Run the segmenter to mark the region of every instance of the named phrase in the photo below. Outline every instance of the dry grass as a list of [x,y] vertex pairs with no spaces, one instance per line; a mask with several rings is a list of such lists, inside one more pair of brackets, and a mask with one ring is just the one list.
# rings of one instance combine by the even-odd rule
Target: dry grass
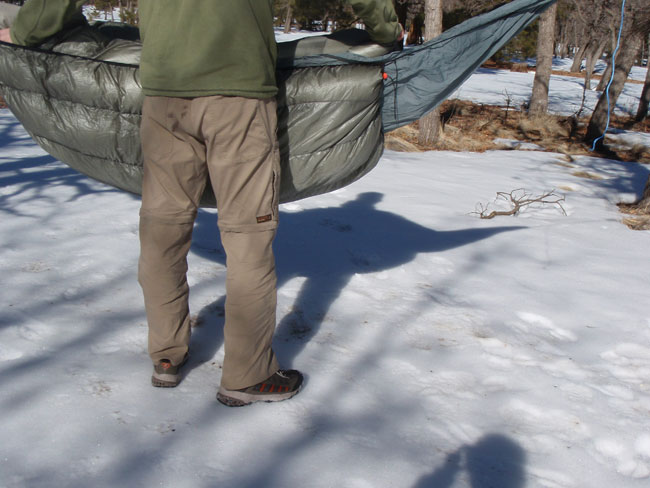
[[[418,126],[417,122],[388,133],[386,139],[386,147],[393,150],[411,152],[430,150],[468,151],[479,152],[498,149],[511,149],[507,145],[495,143],[494,139],[504,139],[535,143],[547,151],[563,153],[568,163],[572,162],[575,155],[592,155],[590,148],[582,142],[588,120],[572,117],[549,115],[530,117],[522,111],[496,106],[476,104],[464,101],[454,100],[444,102],[441,106],[441,116],[443,123],[443,130],[438,141],[432,145],[423,145],[418,142]],[[650,150],[644,146],[639,145],[628,148],[620,148],[608,153],[606,157],[627,161],[650,163]],[[614,117],[610,126],[617,128],[624,128],[644,132],[650,132],[650,119],[633,125],[628,118]]]
[[522,72],[526,73],[529,71],[529,67],[527,63],[513,63],[510,69],[511,71],[516,72]]
[[631,204],[623,203],[617,204],[621,212],[631,216],[622,220],[629,227],[634,230],[650,230],[650,178],[649,178],[642,198],[639,202]]
[[577,171],[572,173],[573,176],[594,180],[602,180],[603,178],[602,176],[586,171]]
[[622,222],[632,230],[650,230],[650,215],[641,215],[643,216],[629,217],[624,218]]

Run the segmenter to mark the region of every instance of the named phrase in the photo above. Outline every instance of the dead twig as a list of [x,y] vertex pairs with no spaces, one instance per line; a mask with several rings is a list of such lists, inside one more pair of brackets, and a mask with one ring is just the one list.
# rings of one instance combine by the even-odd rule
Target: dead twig
[[482,219],[491,219],[497,216],[509,216],[516,215],[525,207],[533,204],[550,205],[556,205],[566,217],[567,214],[562,204],[565,200],[565,197],[555,194],[555,190],[547,192],[539,196],[533,196],[522,189],[517,189],[510,192],[498,192],[495,201],[503,200],[509,203],[511,207],[509,210],[495,210],[489,211],[489,205],[477,204],[477,210],[471,213],[477,215]]
[[505,88],[504,93],[506,103],[505,116],[504,122],[505,121],[507,122],[509,110],[512,103],[512,98],[510,94],[508,92]]

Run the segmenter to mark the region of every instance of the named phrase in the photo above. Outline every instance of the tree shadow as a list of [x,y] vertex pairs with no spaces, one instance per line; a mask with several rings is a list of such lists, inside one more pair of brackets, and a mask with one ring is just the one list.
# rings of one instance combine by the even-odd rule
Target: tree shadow
[[[0,197],[0,211],[17,215],[15,197],[21,195],[30,200],[41,198],[49,199],[46,195],[46,190],[59,186],[69,186],[75,188],[76,192],[67,201],[72,201],[88,194],[94,193],[117,192],[121,191],[107,185],[95,182],[85,175],[63,164],[49,154],[35,155],[33,150],[35,143],[24,130],[19,122],[13,118],[7,119],[3,115],[0,119],[0,148],[4,151],[0,158],[0,187],[5,187]],[[29,148],[29,155],[24,155],[24,148]]]
[[457,477],[465,472],[469,480],[469,485],[473,488],[522,488],[525,483],[525,468],[526,456],[524,451],[517,443],[505,436],[498,434],[490,434],[482,438],[475,444],[462,447],[448,455],[443,466],[439,467],[433,473],[423,476],[412,488],[448,488],[452,487]]
[[[522,228],[518,226],[479,228],[445,231],[432,230],[396,214],[378,209],[376,205],[382,200],[383,194],[369,191],[338,207],[318,208],[294,212],[283,212],[280,218],[280,228],[275,243],[278,289],[294,278],[304,279],[290,312],[279,318],[276,331],[275,346],[284,367],[290,367],[307,343],[316,335],[330,308],[354,275],[390,270],[410,262],[420,253],[439,252],[470,244],[497,234]],[[200,311],[198,321],[207,325],[194,330],[192,354],[198,354],[201,362],[212,358],[223,342],[222,330],[225,298],[223,296]],[[215,215],[200,212],[194,230],[192,252],[225,265],[225,254],[219,240]]]
[[[596,195],[606,200],[611,200],[610,195],[612,191],[623,193],[633,192],[640,197],[643,193],[650,171],[646,165],[639,163],[625,162],[610,158],[600,157],[605,155],[603,153],[596,156],[582,156],[579,161],[579,166],[575,169],[586,170],[587,174],[583,176],[590,187],[596,189]],[[589,178],[590,172],[596,177]],[[576,176],[580,176],[579,172]]]

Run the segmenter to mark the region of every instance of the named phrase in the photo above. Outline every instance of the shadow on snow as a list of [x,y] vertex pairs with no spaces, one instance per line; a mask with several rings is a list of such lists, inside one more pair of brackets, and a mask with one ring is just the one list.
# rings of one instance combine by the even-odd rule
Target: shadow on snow
[[450,488],[454,485],[457,478],[462,475],[469,480],[468,486],[472,488],[485,488],[489,487],[508,488],[523,488],[526,482],[524,469],[526,460],[525,452],[517,443],[505,436],[498,434],[490,434],[485,436],[473,445],[463,446],[447,456],[443,465],[430,474],[420,478],[413,488]]
[[[317,333],[330,308],[354,275],[390,270],[410,262],[420,253],[438,252],[466,245],[503,232],[521,229],[513,226],[442,231],[431,230],[396,214],[375,208],[383,197],[381,193],[367,192],[339,207],[310,209],[297,212],[283,212],[280,217],[280,227],[275,243],[278,289],[294,278],[305,278],[291,310],[283,317],[278,317],[275,347],[283,367],[290,367],[294,359]],[[222,326],[225,295],[199,312],[199,322],[207,325],[193,330],[192,355],[205,360],[212,358],[223,342]],[[219,241],[215,214],[200,212],[196,222],[192,252],[225,265],[225,254]]]

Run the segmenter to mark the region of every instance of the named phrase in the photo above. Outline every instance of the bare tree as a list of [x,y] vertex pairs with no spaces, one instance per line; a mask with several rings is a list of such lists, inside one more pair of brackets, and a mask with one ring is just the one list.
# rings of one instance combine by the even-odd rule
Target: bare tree
[[[628,77],[631,68],[641,46],[641,37],[637,34],[630,33],[622,42],[620,56],[617,56],[614,69],[614,74],[612,82],[608,89],[601,96],[591,117],[587,130],[585,141],[590,144],[604,134],[607,124],[608,114],[612,111]],[[597,145],[598,149],[603,149],[603,139],[600,139]]]
[[557,16],[557,4],[554,4],[542,14],[539,25],[539,29],[537,43],[537,49],[536,70],[529,110],[529,115],[538,115],[546,113],[548,108],[548,99],[549,85],[552,69],[552,64],[554,48],[556,16]]
[[284,33],[288,33],[291,31],[291,27],[293,15],[293,4],[292,0],[288,0],[287,2],[285,19],[284,28]]
[[573,0],[573,13],[580,27],[580,48],[575,57],[570,72],[579,72],[582,67],[582,61],[585,60],[586,89],[590,89],[590,81],[596,62],[601,56],[619,20],[620,1],[610,0]]
[[137,2],[137,0],[118,0],[119,7],[120,11],[120,17],[122,21],[133,25],[137,25],[139,21]]
[[[425,40],[429,40],[434,38],[442,33],[442,19],[443,13],[442,4],[442,0],[425,0]],[[419,142],[422,144],[433,144],[438,138],[441,130],[440,113],[438,107],[424,116],[419,121]]]
[[609,114],[621,93],[631,68],[645,39],[650,28],[650,7],[642,0],[629,0],[625,5],[625,19],[622,32],[620,47],[614,66],[614,75],[610,86],[601,96],[591,117],[587,130],[585,141],[590,144],[597,140],[597,149],[604,149],[602,136],[605,131]]
[[574,60],[572,71],[577,67],[581,67],[582,60],[585,59],[584,72],[583,99],[580,112],[583,108],[587,90],[591,90],[591,79],[597,62],[601,57],[608,44],[610,45],[610,57],[615,45],[617,28],[620,22],[620,0],[574,0],[576,16],[582,24],[583,30],[582,34],[583,50]]
[[558,0],[557,4],[556,25],[556,39],[555,54],[560,57],[563,58],[569,57],[569,51],[571,44],[571,39],[575,32],[577,24],[572,3],[572,0]]
[[[645,81],[640,100],[639,105],[635,119],[636,122],[640,122],[644,120],[648,115],[648,111],[650,103],[650,65],[647,69]],[[650,38],[648,38],[648,52],[650,52]]]

